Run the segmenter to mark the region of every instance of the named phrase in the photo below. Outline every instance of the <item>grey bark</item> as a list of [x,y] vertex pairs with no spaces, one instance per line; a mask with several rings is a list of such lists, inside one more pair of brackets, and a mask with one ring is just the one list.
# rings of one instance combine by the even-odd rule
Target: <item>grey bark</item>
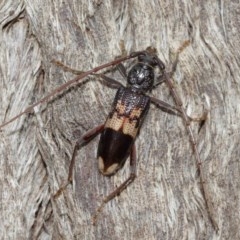
[[[191,123],[201,157],[206,189],[219,230],[215,231],[210,223],[197,172],[195,159],[184,123],[181,118],[167,114],[152,106],[136,143],[138,159],[137,164],[137,178],[123,193],[106,205],[99,217],[96,226],[92,225],[91,219],[103,198],[125,180],[129,174],[128,163],[113,177],[107,178],[98,173],[96,157],[97,138],[78,151],[73,185],[69,186],[58,199],[52,199],[53,195],[62,184],[66,182],[75,137],[104,122],[116,90],[108,88],[95,78],[89,78],[83,83],[68,89],[37,109],[33,113],[25,115],[2,129],[0,145],[0,213],[1,217],[0,232],[0,239],[240,239],[240,182],[239,147],[240,117],[239,34],[239,3],[234,1],[169,1],[165,0],[107,1],[63,1],[37,0],[26,1],[2,0],[0,7],[0,58],[0,90],[1,102],[0,121],[4,122],[23,110],[58,86],[73,78],[72,73],[67,73],[50,61],[54,59],[64,62],[68,66],[84,71],[112,60],[117,56],[139,50],[143,50],[150,46],[156,48],[160,57],[170,70],[178,48],[186,41],[190,40],[190,45],[182,51],[173,80],[189,115],[200,116],[204,105],[209,111],[207,119],[201,129],[198,123]],[[167,87],[163,84],[152,91],[151,95],[170,103],[174,103]]]

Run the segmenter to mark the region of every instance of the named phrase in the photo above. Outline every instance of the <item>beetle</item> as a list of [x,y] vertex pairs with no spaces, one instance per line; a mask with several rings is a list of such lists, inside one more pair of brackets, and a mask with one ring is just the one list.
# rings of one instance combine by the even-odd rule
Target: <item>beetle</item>
[[[100,77],[111,86],[118,88],[109,114],[104,124],[102,124],[92,129],[82,136],[75,144],[69,170],[68,181],[64,186],[59,189],[55,195],[55,197],[59,196],[61,193],[72,180],[73,171],[77,150],[83,145],[87,143],[97,135],[101,133],[97,151],[98,167],[102,175],[109,176],[113,175],[124,165],[130,154],[130,163],[131,171],[130,175],[121,185],[105,198],[101,206],[98,208],[97,213],[101,210],[105,203],[106,203],[122,192],[129,184],[133,182],[136,176],[136,150],[134,142],[137,136],[150,107],[150,103],[153,102],[159,107],[166,110],[170,113],[180,115],[181,111],[179,107],[172,106],[158,99],[146,95],[147,92],[152,90],[156,86],[161,83],[166,76],[161,74],[155,84],[155,67],[159,66],[160,70],[164,72],[165,66],[161,60],[156,55],[152,53],[153,49],[148,49],[148,51],[134,52],[129,57],[137,57],[138,61],[131,69],[127,75],[126,70],[122,64],[119,64],[118,67],[123,76],[127,79],[127,86],[125,87],[119,82],[102,74],[94,74]],[[61,63],[57,62],[58,65],[60,65],[66,69]],[[93,219],[96,220],[98,214],[96,214]]]
[[134,142],[145,117],[149,109],[151,100],[149,96],[145,95],[145,93],[153,88],[154,84],[154,68],[157,64],[156,60],[147,53],[143,53],[138,56],[138,63],[132,67],[127,76],[127,87],[120,86],[117,92],[110,112],[106,121],[100,138],[97,155],[99,168],[100,172],[104,175],[113,175],[118,169],[122,167],[130,153],[134,151]]
[[[90,74],[92,74],[100,77],[112,87],[119,87],[112,105],[112,108],[107,118],[105,123],[98,126],[90,130],[76,141],[71,158],[67,183],[58,190],[54,196],[55,198],[59,196],[68,184],[72,182],[73,170],[77,152],[80,147],[90,141],[97,135],[101,133],[97,154],[99,171],[106,176],[110,176],[116,173],[124,164],[130,155],[130,162],[131,172],[129,177],[118,187],[111,193],[105,197],[93,218],[93,222],[95,223],[98,215],[101,211],[105,204],[121,193],[127,186],[133,182],[136,176],[136,149],[134,143],[151,103],[153,103],[162,109],[164,109],[173,114],[177,115],[181,115],[186,125],[195,156],[202,186],[202,192],[204,197],[211,222],[215,229],[217,225],[212,217],[208,204],[208,200],[205,192],[203,176],[201,169],[201,161],[197,147],[197,144],[190,126],[191,119],[184,110],[182,101],[176,92],[173,84],[168,73],[166,73],[164,63],[149,49],[146,51],[133,52],[128,56],[117,59],[111,62],[92,69],[86,72],[82,72],[80,75],[57,88],[42,99],[30,106],[25,110],[8,121],[0,125],[0,129],[26,113],[31,112],[34,107],[46,101],[69,86],[83,79]],[[148,96],[146,93],[151,90],[162,82],[166,82],[175,101],[177,106],[172,106],[158,99]],[[100,70],[117,64],[121,73],[127,80],[127,86],[125,87],[119,82],[102,74],[95,73]],[[132,58],[137,58],[137,63],[131,69],[127,75],[126,70],[121,63],[122,62]],[[154,83],[155,77],[155,68],[158,67],[161,73],[158,77],[158,81]],[[179,55],[182,49],[178,50]],[[178,58],[177,58],[174,65],[176,65]]]

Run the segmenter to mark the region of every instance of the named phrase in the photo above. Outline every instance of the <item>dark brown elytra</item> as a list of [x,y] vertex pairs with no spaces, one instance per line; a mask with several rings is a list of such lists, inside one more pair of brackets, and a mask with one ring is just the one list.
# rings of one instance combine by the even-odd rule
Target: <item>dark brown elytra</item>
[[[32,112],[33,108],[42,103],[47,101],[70,86],[82,80],[87,76],[91,74],[101,77],[110,87],[117,87],[119,88],[112,106],[112,109],[105,123],[98,126],[90,130],[81,137],[75,144],[69,168],[68,180],[66,184],[60,188],[54,196],[59,196],[66,187],[72,180],[73,172],[77,151],[81,146],[87,143],[100,133],[101,135],[98,150],[99,171],[104,175],[113,175],[118,169],[122,167],[126,160],[130,156],[130,162],[131,172],[129,177],[118,187],[104,199],[93,218],[94,224],[98,216],[105,204],[121,193],[129,184],[133,182],[136,176],[136,148],[134,144],[135,139],[138,133],[143,120],[149,108],[149,104],[152,103],[158,107],[172,114],[181,115],[185,123],[196,158],[197,167],[198,167],[202,193],[205,200],[209,217],[214,229],[217,230],[218,228],[217,224],[212,216],[212,214],[204,184],[203,174],[201,168],[201,159],[197,147],[197,143],[194,137],[190,124],[192,119],[187,115],[183,107],[183,103],[178,95],[170,78],[171,74],[166,73],[164,64],[151,49],[147,51],[134,52],[127,56],[120,58],[92,69],[86,72],[81,72],[78,76],[57,88],[43,98],[32,105],[14,117],[0,125],[0,129],[7,125],[26,113]],[[155,98],[146,95],[145,93],[162,82],[166,83],[177,106],[172,106],[167,103]],[[97,74],[98,70],[117,65],[123,76],[127,78],[128,82],[127,88],[119,82],[102,74]],[[129,59],[138,57],[138,63],[130,70],[127,76],[126,70],[121,63]],[[154,83],[154,67],[158,67],[161,73],[156,83]],[[182,46],[177,53],[177,59],[179,53],[187,46]],[[176,67],[177,60],[173,65]],[[69,70],[67,66],[64,70]],[[63,66],[60,62],[58,64]]]

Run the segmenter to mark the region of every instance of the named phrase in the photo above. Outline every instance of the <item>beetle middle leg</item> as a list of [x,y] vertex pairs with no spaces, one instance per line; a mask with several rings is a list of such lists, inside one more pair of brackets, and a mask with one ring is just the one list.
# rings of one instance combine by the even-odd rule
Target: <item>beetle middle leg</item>
[[54,198],[56,198],[65,190],[68,185],[72,183],[73,175],[73,171],[75,163],[75,160],[77,152],[80,147],[85,145],[100,133],[102,132],[104,128],[104,124],[102,124],[90,130],[81,137],[75,144],[73,152],[70,163],[68,176],[67,183],[65,184],[61,187],[58,190],[54,195]]
[[136,177],[136,150],[135,143],[134,143],[131,149],[130,158],[130,176],[118,187],[112,192],[104,198],[101,204],[98,209],[97,209],[95,214],[92,219],[93,223],[93,225],[95,225],[97,220],[98,215],[100,214],[106,203],[107,203],[113,199],[117,196],[133,182]]

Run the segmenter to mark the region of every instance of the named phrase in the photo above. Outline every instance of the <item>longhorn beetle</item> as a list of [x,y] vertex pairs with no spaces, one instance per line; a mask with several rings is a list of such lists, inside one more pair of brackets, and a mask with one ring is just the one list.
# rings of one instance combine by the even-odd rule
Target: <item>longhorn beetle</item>
[[[118,87],[118,89],[109,114],[105,123],[98,126],[92,129],[82,136],[75,144],[70,164],[67,184],[60,188],[54,196],[58,197],[68,184],[72,182],[73,169],[77,151],[81,146],[87,143],[100,133],[101,133],[97,154],[99,171],[104,175],[109,176],[114,175],[122,166],[130,155],[130,162],[131,172],[129,177],[116,189],[105,198],[96,213],[93,219],[95,222],[98,215],[104,205],[122,192],[129,184],[133,182],[136,176],[136,150],[134,142],[144,119],[149,109],[150,103],[154,103],[157,106],[177,115],[181,115],[185,123],[196,158],[197,165],[199,172],[203,196],[205,200],[210,220],[216,231],[218,228],[216,223],[212,216],[207,197],[204,185],[203,176],[201,169],[201,161],[194,136],[190,126],[191,118],[187,116],[180,98],[176,92],[173,84],[168,73],[166,73],[164,63],[158,58],[156,54],[152,52],[148,48],[148,51],[133,52],[128,56],[117,59],[109,63],[99,66],[81,74],[64,84],[54,90],[46,96],[34,104],[30,106],[25,110],[11,119],[0,125],[0,129],[18,118],[24,114],[32,111],[34,107],[46,101],[69,86],[83,79],[90,74],[96,75],[100,77],[112,87]],[[177,106],[172,106],[158,99],[146,95],[146,92],[150,90],[161,82],[166,82],[175,101]],[[125,87],[119,82],[102,74],[95,74],[100,70],[114,65],[118,65],[120,71],[127,80],[127,86]],[[124,67],[120,62],[137,57],[138,61],[131,69],[127,75]],[[161,74],[158,78],[158,82],[154,83],[154,72],[155,67],[159,68]]]

